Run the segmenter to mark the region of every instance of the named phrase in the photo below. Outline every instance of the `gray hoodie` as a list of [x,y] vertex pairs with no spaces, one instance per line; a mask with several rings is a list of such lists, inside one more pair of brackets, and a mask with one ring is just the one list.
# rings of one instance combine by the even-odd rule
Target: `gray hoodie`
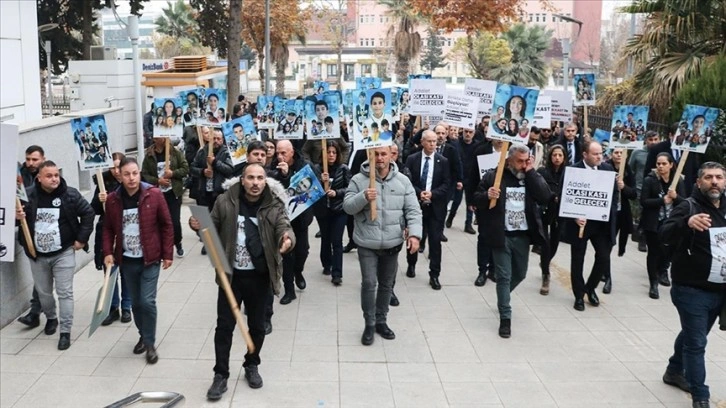
[[382,180],[376,175],[376,187],[378,196],[376,200],[377,216],[376,220],[371,220],[370,206],[364,195],[364,191],[369,187],[369,180],[370,164],[366,161],[361,166],[361,172],[352,178],[344,199],[343,208],[346,213],[354,216],[355,224],[353,239],[357,245],[371,250],[390,249],[404,242],[404,229],[408,228],[408,235],[421,239],[422,233],[422,214],[413,185],[407,177],[400,173],[395,163],[391,163],[391,169],[386,178]]

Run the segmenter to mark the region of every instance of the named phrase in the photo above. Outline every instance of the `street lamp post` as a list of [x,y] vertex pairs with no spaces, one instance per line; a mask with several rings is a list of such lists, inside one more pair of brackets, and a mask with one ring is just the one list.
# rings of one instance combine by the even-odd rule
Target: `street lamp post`
[[134,88],[135,117],[136,127],[137,151],[138,156],[142,157],[144,149],[143,120],[143,111],[141,95],[141,82],[138,45],[139,35],[139,25],[138,16],[130,15],[127,21],[127,27],[128,35],[131,41],[132,47],[133,76]]
[[270,95],[270,66],[271,54],[270,31],[270,0],[265,0],[265,95],[268,96]]
[[[571,46],[569,37],[566,37],[561,40],[562,44],[563,56],[563,87],[566,92],[568,90],[569,80],[569,68],[570,50]],[[578,32],[576,37],[574,41],[578,39],[582,29],[583,22],[574,18],[565,15],[557,14],[553,14],[553,17],[557,17],[564,21],[573,23],[578,24]]]
[[[41,43],[46,54],[47,85],[48,89],[46,99],[48,103],[49,109],[49,115],[52,116],[53,114],[53,95],[51,77],[51,65],[52,67],[51,58],[51,40],[47,40],[43,43]],[[58,27],[58,23],[48,23],[38,26],[38,31],[39,35],[45,32],[51,31]]]

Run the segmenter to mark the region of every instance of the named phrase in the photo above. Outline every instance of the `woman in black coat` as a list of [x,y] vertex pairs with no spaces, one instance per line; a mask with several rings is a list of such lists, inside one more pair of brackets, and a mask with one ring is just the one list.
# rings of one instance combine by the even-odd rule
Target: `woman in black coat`
[[326,158],[328,162],[328,173],[323,173],[321,167],[319,172],[321,184],[329,183],[325,198],[321,200],[325,206],[321,211],[321,215],[318,220],[321,228],[321,242],[320,257],[323,268],[323,274],[332,276],[332,283],[337,286],[342,283],[342,262],[343,248],[342,239],[347,220],[347,216],[342,207],[344,197],[351,178],[351,174],[347,166],[342,163],[343,159],[340,148],[336,142],[328,141]]
[[664,246],[658,237],[658,231],[663,222],[669,217],[673,208],[685,199],[685,185],[683,176],[679,181],[675,190],[669,190],[675,171],[675,161],[669,152],[662,152],[657,155],[656,162],[656,169],[644,178],[641,193],[641,204],[643,208],[641,217],[640,226],[644,231],[648,248],[647,257],[647,267],[650,284],[649,297],[653,299],[659,299],[658,284],[660,283],[666,286],[671,286],[668,277],[668,267],[672,251]]
[[540,257],[540,264],[542,272],[542,286],[540,290],[540,294],[545,295],[549,295],[550,269],[550,264],[557,251],[559,245],[560,229],[558,213],[559,213],[561,190],[560,182],[565,168],[565,151],[562,145],[557,144],[550,147],[546,158],[545,167],[538,169],[538,171],[543,177],[547,183],[553,195],[548,205],[544,209],[544,215],[542,220],[545,231],[546,238],[544,243],[541,248]]
[[[623,180],[624,185],[619,194],[620,200],[618,204],[616,235],[618,233],[618,256],[622,257],[626,250],[628,235],[632,233],[632,225],[633,223],[632,212],[629,201],[637,198],[637,191],[635,188],[635,177],[630,167],[626,164]],[[612,151],[611,159],[607,162],[618,172],[622,161],[623,149],[616,149]]]

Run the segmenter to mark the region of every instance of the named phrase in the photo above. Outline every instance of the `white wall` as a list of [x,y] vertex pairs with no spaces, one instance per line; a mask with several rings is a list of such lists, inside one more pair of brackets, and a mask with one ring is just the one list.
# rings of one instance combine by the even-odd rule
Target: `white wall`
[[[103,100],[107,98],[116,98],[111,103],[112,107],[123,107],[123,117],[115,130],[120,137],[121,143],[119,150],[135,149],[137,145],[136,132],[136,118],[142,119],[143,112],[137,117],[134,100],[133,61],[129,60],[103,60],[99,61],[70,61],[68,75],[70,81],[71,95],[71,111],[74,113],[81,110],[107,108],[109,104]],[[145,99],[141,104],[145,106],[146,94],[142,88],[142,95]]]
[[26,121],[40,119],[42,115],[41,109],[40,76],[38,50],[39,46],[37,28],[36,1],[1,0],[0,5],[0,83],[2,87],[0,94],[0,116],[14,115],[13,119],[7,122],[19,124]]

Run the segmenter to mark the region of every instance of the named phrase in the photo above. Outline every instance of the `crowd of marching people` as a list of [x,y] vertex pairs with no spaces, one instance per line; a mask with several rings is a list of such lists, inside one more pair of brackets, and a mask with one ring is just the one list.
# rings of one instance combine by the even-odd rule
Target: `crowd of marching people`
[[[677,123],[670,135],[647,131],[643,149],[630,151],[627,162],[620,148],[606,154],[575,115],[571,123],[555,123],[549,128],[528,127],[528,143],[512,145],[504,152],[502,142],[486,138],[490,117],[485,115],[474,129],[461,129],[404,114],[392,124],[392,146],[355,151],[346,121],[340,120],[340,138],[321,140],[275,140],[261,129],[259,140],[248,143],[245,162],[234,166],[219,127],[184,127],[184,152],[173,149],[167,160],[164,139],[147,137],[148,147],[135,158],[113,152],[114,167],[104,173],[89,204],[77,189],[66,184],[59,171],[40,146],[28,146],[18,181],[28,189],[28,200],[16,213],[17,220],[27,220],[36,251],[31,251],[22,234],[18,237],[30,260],[35,285],[29,312],[17,320],[30,327],[39,327],[41,314],[46,315],[45,334],[60,332],[58,350],[72,346],[74,251],[93,248],[96,269],[119,266],[121,279],[116,284],[110,313],[102,325],[134,321],[140,337],[132,352],[144,355],[149,364],[156,364],[156,295],[159,273],[187,254],[182,245],[181,209],[186,189],[190,198],[208,209],[232,270],[227,273],[236,302],[244,306],[252,344],[243,363],[248,386],[258,389],[264,383],[258,369],[265,336],[271,333],[275,297],[281,305],[290,305],[307,285],[306,274],[321,269],[335,287],[361,278],[362,344],[372,345],[376,334],[389,341],[397,336],[386,320],[390,306],[399,306],[395,290],[401,252],[405,252],[405,278],[427,271],[429,287],[436,292],[446,284],[447,271],[442,268],[442,243],[458,215],[466,234],[476,235],[477,272],[472,271],[472,283],[480,288],[490,281],[496,285],[500,337],[510,338],[514,323],[510,294],[527,276],[530,251],[538,254],[541,277],[540,295],[550,294],[552,260],[564,242],[569,244],[573,308],[581,312],[600,305],[599,295],[617,292],[618,269],[612,267],[613,247],[622,258],[631,236],[646,255],[649,290],[642,295],[658,300],[661,287],[668,287],[682,325],[662,381],[692,393],[695,407],[709,407],[704,362],[707,335],[719,316],[722,330],[726,329],[726,284],[712,277],[726,274],[726,253],[717,241],[726,243],[726,199],[726,169],[715,162],[699,163],[699,156],[690,154],[674,184],[681,155],[674,147]],[[569,167],[624,174],[615,178],[609,221],[562,218],[559,213],[563,176]],[[227,389],[230,350],[236,321],[222,286],[218,295],[214,379],[206,397],[217,401]],[[305,204],[306,197],[290,180],[309,164],[325,189],[323,197],[290,221],[289,205]],[[491,152],[507,156],[501,181],[496,180],[496,169],[480,172],[477,157]],[[256,106],[241,96],[231,115],[257,117]],[[311,229],[320,231],[320,264],[309,260]],[[359,270],[343,271],[343,253],[357,252]],[[588,242],[594,249],[594,262],[588,274],[584,271]],[[196,232],[203,227],[193,216],[187,223]],[[95,227],[95,243],[89,242]]]

